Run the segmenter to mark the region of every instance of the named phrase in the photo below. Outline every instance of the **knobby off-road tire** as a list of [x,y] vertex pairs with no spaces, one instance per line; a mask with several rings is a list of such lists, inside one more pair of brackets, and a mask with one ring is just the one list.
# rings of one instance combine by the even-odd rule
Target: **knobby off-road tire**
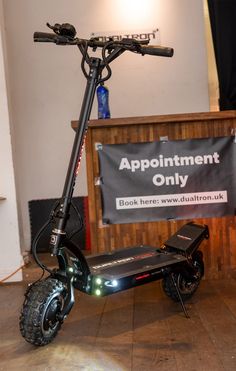
[[57,318],[57,316],[61,311],[63,307],[66,294],[66,289],[62,282],[53,278],[48,278],[31,285],[25,295],[25,300],[22,309],[20,319],[20,332],[27,342],[39,346],[45,345],[51,342],[57,334],[61,326],[61,322]]
[[[195,277],[188,279],[179,273],[173,273],[175,281],[179,290],[181,297],[184,302],[191,298],[196,291],[199,286],[199,285],[204,273],[204,263],[201,257],[198,256],[194,261],[194,265],[197,270]],[[162,286],[165,293],[165,294],[175,302],[179,302],[180,300],[178,295],[174,284],[172,279],[170,275],[169,275],[162,280]]]

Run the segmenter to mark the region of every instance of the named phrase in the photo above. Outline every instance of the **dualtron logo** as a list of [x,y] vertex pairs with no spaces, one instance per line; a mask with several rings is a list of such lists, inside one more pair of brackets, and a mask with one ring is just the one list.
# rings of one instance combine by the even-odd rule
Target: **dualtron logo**
[[119,41],[126,38],[134,39],[139,40],[150,40],[150,43],[153,39],[155,42],[155,44],[160,44],[160,40],[159,29],[157,28],[153,30],[147,30],[135,32],[131,31],[127,32],[124,31],[120,32],[119,31],[107,33],[103,32],[99,33],[100,32],[93,32],[90,36],[95,37],[100,41],[104,42],[112,40],[115,41]]
[[147,253],[139,255],[128,257],[127,258],[119,259],[102,264],[96,265],[97,266],[92,266],[92,269],[96,270],[98,269],[110,267],[115,265],[119,265],[129,263],[133,261],[141,260],[156,255],[156,254],[155,250],[154,252]]
[[180,235],[178,233],[177,237],[182,239],[192,241],[192,238],[186,236]]

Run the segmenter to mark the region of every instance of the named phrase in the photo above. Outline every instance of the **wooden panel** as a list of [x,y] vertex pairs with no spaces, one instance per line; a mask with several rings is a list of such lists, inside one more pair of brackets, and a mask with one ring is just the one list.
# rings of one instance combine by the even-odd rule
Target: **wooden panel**
[[[189,220],[173,221],[162,221],[143,223],[108,225],[102,225],[101,195],[99,187],[94,185],[96,179],[99,175],[98,155],[95,149],[95,143],[112,144],[134,142],[142,142],[159,140],[161,136],[168,136],[169,140],[226,136],[231,135],[232,128],[236,128],[236,111],[223,111],[225,112],[203,113],[171,115],[112,119],[108,120],[90,120],[86,146],[87,165],[89,202],[92,248],[93,253],[141,244],[149,244],[153,246],[160,246],[172,234]],[[210,240],[204,242],[203,247],[205,259],[207,278],[215,278],[232,277],[236,271],[236,234],[235,217],[197,219],[198,223],[208,224],[210,232]],[[72,121],[72,127],[76,129],[78,122]]]

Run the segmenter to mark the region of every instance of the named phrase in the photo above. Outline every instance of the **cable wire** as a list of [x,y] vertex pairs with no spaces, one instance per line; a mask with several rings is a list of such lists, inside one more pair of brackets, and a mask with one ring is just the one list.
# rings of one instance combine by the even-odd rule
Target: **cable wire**
[[0,284],[2,284],[10,278],[15,275],[15,274],[26,266],[26,264],[21,265],[18,269],[17,269],[13,272],[7,276],[0,280]]

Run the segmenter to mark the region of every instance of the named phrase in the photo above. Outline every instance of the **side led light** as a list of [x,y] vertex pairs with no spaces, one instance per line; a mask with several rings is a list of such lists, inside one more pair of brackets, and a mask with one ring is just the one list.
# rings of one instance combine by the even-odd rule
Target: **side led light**
[[97,285],[100,285],[102,283],[102,279],[101,278],[97,278],[95,282],[96,282]]
[[135,277],[135,279],[136,281],[144,279],[150,277],[150,273],[145,273],[147,274],[143,274]]
[[100,289],[96,289],[95,292],[96,295],[99,296],[101,295],[101,290]]

